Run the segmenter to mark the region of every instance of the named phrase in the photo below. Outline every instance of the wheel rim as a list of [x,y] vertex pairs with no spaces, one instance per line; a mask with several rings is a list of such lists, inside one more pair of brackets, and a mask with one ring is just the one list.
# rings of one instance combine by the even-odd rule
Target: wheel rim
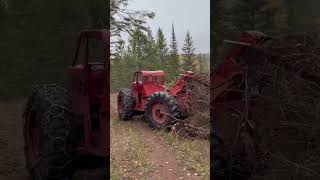
[[38,160],[40,156],[40,148],[39,150],[40,144],[40,123],[39,119],[40,119],[39,115],[36,111],[32,111],[28,120],[27,138],[28,150],[29,156],[31,161],[33,161],[33,162]]
[[163,124],[166,120],[168,112],[167,108],[166,107],[166,106],[161,103],[156,103],[154,104],[153,104],[151,112],[152,119],[157,123],[159,124]]

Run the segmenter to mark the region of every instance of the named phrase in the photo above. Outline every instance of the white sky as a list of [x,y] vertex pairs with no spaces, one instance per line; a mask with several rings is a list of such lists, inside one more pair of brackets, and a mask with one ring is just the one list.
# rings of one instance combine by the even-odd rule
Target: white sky
[[169,45],[171,37],[171,24],[173,20],[178,45],[179,53],[181,50],[183,43],[187,31],[188,29],[194,41],[194,45],[196,49],[196,53],[210,53],[210,0],[129,0],[128,8],[131,9],[143,10],[147,10],[155,13],[154,19],[149,20],[147,26],[151,26],[150,27],[155,37],[158,27],[162,28],[162,29],[166,37],[167,43]]

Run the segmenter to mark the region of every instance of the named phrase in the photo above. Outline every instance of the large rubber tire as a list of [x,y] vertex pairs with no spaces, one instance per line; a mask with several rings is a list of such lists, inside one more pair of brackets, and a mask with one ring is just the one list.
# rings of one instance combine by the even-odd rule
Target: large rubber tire
[[119,119],[125,121],[131,119],[134,114],[134,110],[135,100],[130,89],[123,89],[119,91],[117,103],[118,109],[118,113]]
[[249,179],[251,174],[248,172],[244,172],[240,170],[243,165],[243,162],[239,162],[236,158],[232,157],[229,152],[225,149],[222,139],[214,133],[212,133],[211,136],[211,148],[212,152],[211,153],[212,157],[211,166],[213,169],[214,174],[213,175],[213,179],[218,180],[247,180]]
[[72,122],[71,101],[69,96],[64,89],[55,85],[46,85],[37,87],[33,90],[32,94],[29,98],[23,116],[24,123],[23,128],[23,133],[25,141],[25,145],[24,150],[27,169],[30,174],[32,179],[39,180],[66,180],[71,179],[74,172],[73,163],[73,153],[75,142],[72,138],[74,138],[71,133],[72,127]]
[[180,114],[178,110],[178,106],[176,101],[175,98],[168,93],[166,92],[157,92],[153,94],[147,99],[147,101],[145,107],[145,115],[146,119],[151,127],[155,129],[164,129],[168,128],[172,125],[173,125],[176,120],[179,116]]

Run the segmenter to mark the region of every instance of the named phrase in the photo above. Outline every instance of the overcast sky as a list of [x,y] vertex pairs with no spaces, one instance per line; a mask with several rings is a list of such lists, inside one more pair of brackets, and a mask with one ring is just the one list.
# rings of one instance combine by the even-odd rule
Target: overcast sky
[[167,44],[169,44],[171,36],[171,24],[173,20],[178,45],[179,53],[181,50],[183,43],[187,31],[188,29],[194,41],[194,45],[196,49],[196,53],[209,53],[210,49],[210,0],[129,0],[128,9],[146,10],[151,11],[155,13],[155,19],[149,20],[147,26],[151,26],[150,27],[154,35],[155,35],[158,28],[161,27],[165,35],[167,40]]

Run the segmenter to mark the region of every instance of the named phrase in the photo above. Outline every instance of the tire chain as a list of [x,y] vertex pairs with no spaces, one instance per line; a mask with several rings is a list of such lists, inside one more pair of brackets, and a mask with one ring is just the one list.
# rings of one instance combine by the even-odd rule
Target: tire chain
[[[67,136],[69,135],[71,127],[71,123],[66,120],[71,117],[66,117],[66,115],[72,115],[72,113],[65,105],[70,104],[70,97],[65,95],[69,94],[66,90],[60,87],[55,84],[51,84],[47,85],[34,85],[32,93],[33,91],[32,99],[27,106],[29,107],[26,111],[32,110],[36,107],[41,107],[40,111],[44,111],[44,115],[45,120],[41,122],[41,127],[43,130],[44,134],[49,140],[50,144],[54,144],[55,147],[59,145],[62,147],[51,152],[46,154],[40,154],[40,159],[42,160],[52,155],[57,154],[63,153],[63,156],[68,157],[71,159],[65,147],[66,143]],[[61,133],[58,137],[53,135],[54,132],[50,131],[50,126],[51,128],[53,122],[58,120],[59,122],[63,121],[64,133]],[[57,170],[61,171],[67,167],[73,160],[69,160],[61,165],[57,165],[55,162],[54,171],[56,172]],[[44,98],[40,102],[34,99],[36,93],[38,95],[35,97],[40,97]],[[56,176],[50,175],[50,178],[54,178],[61,179],[60,175]],[[65,97],[57,99],[56,97],[63,95]],[[50,107],[47,111],[45,107]],[[30,106],[30,102],[33,105]],[[24,116],[27,113],[25,111]],[[44,91],[40,91],[40,89]]]

